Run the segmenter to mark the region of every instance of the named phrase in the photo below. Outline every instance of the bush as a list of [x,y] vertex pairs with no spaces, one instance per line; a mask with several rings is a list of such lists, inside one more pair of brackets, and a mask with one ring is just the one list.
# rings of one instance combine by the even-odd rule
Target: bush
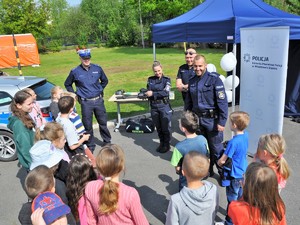
[[57,52],[61,51],[62,45],[62,41],[58,40],[50,40],[46,45],[47,51],[56,52]]

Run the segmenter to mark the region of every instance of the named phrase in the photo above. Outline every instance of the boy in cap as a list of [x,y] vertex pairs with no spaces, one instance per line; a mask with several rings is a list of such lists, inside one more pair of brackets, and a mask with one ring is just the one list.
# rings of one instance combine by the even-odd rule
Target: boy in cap
[[[32,210],[33,214],[38,209],[37,213],[39,212],[43,212],[42,215],[44,221],[46,225],[66,225],[68,224],[66,215],[70,213],[70,209],[69,206],[65,205],[62,201],[59,196],[52,192],[47,191],[49,192],[43,192],[36,196],[32,203]],[[33,221],[35,218],[35,214],[31,217]],[[42,220],[38,223],[43,222]],[[40,217],[39,220],[41,219]]]
[[[30,217],[31,215],[33,205],[31,201],[31,199],[35,199],[40,193],[48,193],[50,192],[54,194],[55,188],[55,179],[54,179],[52,171],[47,166],[43,165],[39,165],[32,170],[30,171],[25,180],[25,189],[27,196],[28,194],[29,201],[23,205],[19,213],[19,214],[18,218],[21,224],[25,224],[27,225],[32,224]],[[69,224],[76,224],[72,215],[69,210],[65,215],[68,214],[68,220]]]
[[[87,145],[89,149],[93,152],[95,148],[95,144],[93,130],[93,114],[94,114],[99,125],[100,134],[103,140],[103,146],[111,142],[111,136],[109,131],[107,127],[107,116],[103,97],[104,89],[108,83],[107,77],[103,70],[99,65],[93,64],[90,62],[91,56],[90,49],[82,49],[78,51],[78,53],[80,58],[81,64],[75,68],[71,70],[64,84],[67,91],[71,92],[76,93],[79,102],[81,106],[82,117],[82,121],[87,133],[91,135],[88,141]],[[76,92],[73,87],[73,82],[76,87]]]

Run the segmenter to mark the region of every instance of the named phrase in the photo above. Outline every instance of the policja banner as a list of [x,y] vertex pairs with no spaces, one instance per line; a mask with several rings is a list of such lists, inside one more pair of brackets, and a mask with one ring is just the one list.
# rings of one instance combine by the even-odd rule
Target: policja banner
[[263,134],[274,133],[282,134],[286,84],[288,58],[289,32],[289,27],[273,27],[265,28],[241,28],[241,78],[240,82],[241,86],[240,99],[240,110],[247,112],[250,116],[250,124],[247,130],[249,134],[249,146],[248,153],[252,155],[255,154],[259,137]]

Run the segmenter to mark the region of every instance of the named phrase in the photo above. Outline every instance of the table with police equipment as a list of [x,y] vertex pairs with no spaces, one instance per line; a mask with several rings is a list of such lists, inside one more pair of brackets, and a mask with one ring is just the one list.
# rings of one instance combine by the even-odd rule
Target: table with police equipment
[[[138,98],[138,96],[139,92],[126,92],[121,95],[118,95],[114,94],[110,97],[108,101],[111,102],[115,102],[117,105],[117,121],[114,130],[114,132],[118,132],[121,125],[123,121],[121,115],[121,109],[120,105],[122,104],[139,103],[146,103],[148,102],[148,98]],[[175,99],[174,91],[170,91],[169,97],[171,101]]]

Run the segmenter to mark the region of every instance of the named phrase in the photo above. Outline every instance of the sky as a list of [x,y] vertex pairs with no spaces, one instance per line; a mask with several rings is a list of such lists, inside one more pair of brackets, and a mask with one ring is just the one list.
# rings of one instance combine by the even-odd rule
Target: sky
[[67,0],[68,4],[71,6],[75,6],[80,4],[81,2],[81,0]]

